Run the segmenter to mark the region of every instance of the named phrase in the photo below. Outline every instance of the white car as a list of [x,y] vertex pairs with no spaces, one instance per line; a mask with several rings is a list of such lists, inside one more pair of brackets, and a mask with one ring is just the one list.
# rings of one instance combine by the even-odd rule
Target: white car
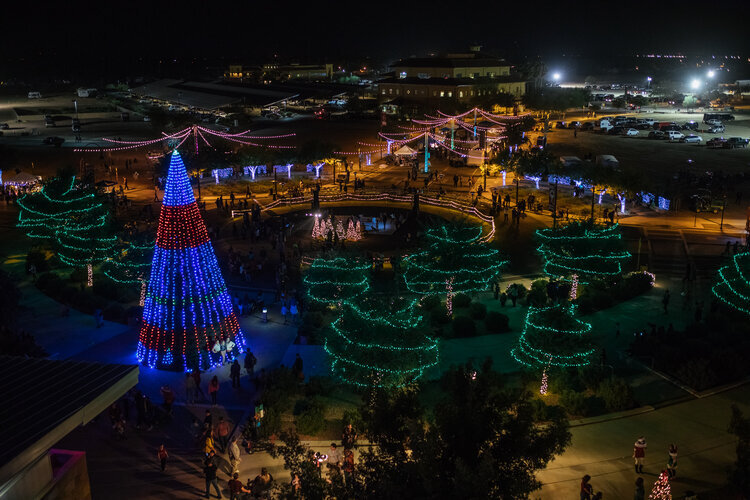
[[626,132],[626,135],[629,136],[637,136],[639,135],[639,131],[638,130],[633,128],[629,128]]
[[144,116],[143,119],[144,122],[150,122],[151,120],[149,116]]
[[669,130],[671,131],[667,131],[667,138],[671,141],[680,140],[684,138],[685,136],[681,132],[673,130]]
[[702,137],[697,135],[691,134],[689,135],[684,137],[680,139],[680,142],[689,143],[701,143],[702,141]]

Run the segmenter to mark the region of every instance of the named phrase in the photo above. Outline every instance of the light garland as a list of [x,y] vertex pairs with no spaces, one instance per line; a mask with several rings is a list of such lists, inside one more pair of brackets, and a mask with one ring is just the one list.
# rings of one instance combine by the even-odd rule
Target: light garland
[[542,375],[540,390],[540,394],[543,396],[547,395],[548,391],[548,378],[547,369],[545,368]]
[[369,288],[369,271],[372,266],[361,262],[354,258],[334,257],[336,258],[319,258],[314,260],[303,280],[310,298],[323,303],[332,304],[346,300],[350,300],[365,293]]
[[[568,367],[584,366],[590,364],[595,349],[588,339],[591,329],[591,325],[575,318],[575,306],[564,304],[539,308],[530,306],[527,313],[523,331],[519,339],[518,345],[511,350],[511,355],[520,363],[528,366],[537,367],[551,366]],[[551,326],[553,324],[564,324],[562,328]]]
[[554,277],[568,277],[575,274],[580,282],[585,284],[595,279],[599,279],[606,276],[618,276],[622,274],[622,263],[631,258],[630,253],[622,249],[621,234],[617,224],[607,228],[600,228],[592,227],[589,223],[575,222],[556,229],[550,228],[536,230],[536,237],[541,243],[537,250],[544,260],[544,273]]
[[185,167],[178,152],[172,152],[162,209],[160,214],[150,280],[145,294],[143,319],[137,349],[137,356],[140,362],[152,368],[190,371],[197,368],[204,370],[218,365],[221,361],[221,355],[212,351],[213,345],[219,341],[234,343],[235,348],[226,352],[230,362],[246,349],[246,343],[234,311],[232,303],[196,203]]
[[397,307],[404,300],[394,300],[384,304],[381,300],[365,299],[360,301],[347,301],[342,304],[339,316],[332,325],[332,334],[326,338],[324,349],[331,358],[332,372],[346,382],[361,387],[374,387],[393,388],[413,383],[422,376],[425,370],[438,364],[438,341],[420,332],[422,316],[418,314],[417,299],[408,300],[405,307]]
[[732,308],[750,316],[750,280],[748,280],[748,273],[750,273],[750,252],[739,253],[734,255],[730,264],[719,269],[716,282],[712,288],[713,295]]
[[450,307],[450,296],[455,293],[470,293],[487,289],[490,283],[500,275],[500,268],[509,261],[500,259],[500,253],[481,242],[482,227],[466,227],[458,228],[443,226],[428,229],[424,236],[427,243],[427,249],[404,258],[405,269],[404,277],[408,289],[414,293],[425,294],[434,294],[446,292],[448,296],[447,307]]

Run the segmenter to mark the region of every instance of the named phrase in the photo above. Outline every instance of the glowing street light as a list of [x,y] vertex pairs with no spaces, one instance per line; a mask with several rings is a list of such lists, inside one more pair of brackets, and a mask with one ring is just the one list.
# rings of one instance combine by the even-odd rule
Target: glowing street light
[[697,79],[693,79],[691,82],[690,87],[691,85],[691,89],[698,89],[701,85],[701,81]]
[[707,76],[710,78],[714,78],[715,74],[715,72],[714,70],[710,70],[707,72]]
[[556,72],[551,76],[553,76],[553,80],[558,81],[560,80],[561,76],[562,75],[558,72]]
[[652,77],[648,76],[647,79],[647,85],[650,90],[650,84],[652,80]]

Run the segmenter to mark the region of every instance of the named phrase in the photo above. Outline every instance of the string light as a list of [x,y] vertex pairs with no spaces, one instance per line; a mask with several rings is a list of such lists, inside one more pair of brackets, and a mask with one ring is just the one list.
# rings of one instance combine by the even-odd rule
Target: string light
[[595,350],[588,338],[592,329],[591,325],[575,318],[575,306],[568,304],[559,304],[554,306],[538,308],[530,306],[526,316],[524,327],[517,346],[511,350],[511,355],[520,363],[528,366],[537,367],[550,366],[569,367],[584,366],[590,363]]
[[232,342],[236,347],[226,353],[230,361],[246,350],[246,342],[236,317],[228,291],[193,195],[186,169],[179,154],[175,150],[171,157],[162,209],[160,214],[151,273],[144,301],[144,312],[137,350],[138,360],[152,368],[190,371],[197,368],[208,369],[218,365],[221,361],[220,354],[212,352],[213,345],[218,341]]
[[442,293],[447,290],[448,296],[457,293],[470,293],[487,289],[490,283],[500,275],[500,268],[509,261],[500,259],[500,253],[481,242],[482,227],[457,227],[441,226],[428,229],[425,233],[426,247],[424,251],[413,254],[404,259],[405,268],[404,277],[408,289],[414,293],[425,294],[433,294]]
[[[332,372],[346,382],[360,387],[399,387],[412,383],[421,377],[426,369],[436,365],[438,361],[438,341],[421,333],[422,316],[418,314],[417,300],[393,300],[387,303],[371,298],[355,302],[350,300],[343,303],[338,317],[332,325],[332,334],[327,337],[323,347],[331,358]],[[404,301],[406,306],[399,307]]]
[[334,257],[336,258],[319,258],[314,260],[303,280],[307,288],[308,294],[311,299],[324,303],[333,304],[346,300],[350,300],[365,293],[370,287],[368,273],[372,266],[361,262],[355,258]]
[[666,471],[662,471],[659,476],[655,483],[649,496],[649,500],[672,500],[671,490],[671,486],[669,482],[669,473]]
[[540,389],[540,394],[544,396],[545,395],[547,395],[548,391],[548,377],[546,368],[545,368],[542,374],[541,384]]
[[747,277],[750,270],[750,252],[739,253],[734,255],[730,264],[719,269],[716,282],[712,288],[712,293],[725,304],[743,313],[750,315],[750,281]]
[[544,260],[544,272],[551,276],[561,276],[566,277],[575,274],[582,284],[607,276],[618,276],[622,274],[622,263],[631,257],[630,253],[622,249],[621,233],[617,224],[607,228],[596,228],[585,222],[575,222],[556,229],[548,228],[537,230],[536,235],[542,244],[537,249]]

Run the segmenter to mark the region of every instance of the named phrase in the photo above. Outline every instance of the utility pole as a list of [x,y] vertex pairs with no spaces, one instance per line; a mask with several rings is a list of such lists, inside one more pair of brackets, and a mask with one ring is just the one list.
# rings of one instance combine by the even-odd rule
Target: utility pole
[[725,211],[726,205],[726,195],[724,195],[722,210],[721,217],[720,227],[720,231],[723,231],[723,224]]

